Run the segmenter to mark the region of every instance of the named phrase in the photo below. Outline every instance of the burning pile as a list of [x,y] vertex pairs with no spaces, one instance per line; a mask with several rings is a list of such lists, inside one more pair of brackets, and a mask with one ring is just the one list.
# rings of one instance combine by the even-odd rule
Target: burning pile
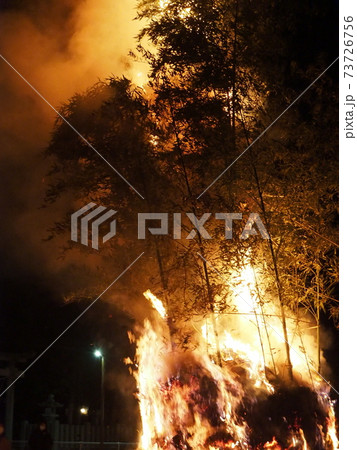
[[[138,396],[142,425],[139,450],[188,449],[196,450],[200,449],[219,450],[227,449],[322,450],[334,450],[338,448],[338,441],[336,436],[333,403],[328,395],[329,387],[309,366],[306,370],[311,378],[312,386],[305,381],[305,373],[300,372],[299,383],[287,383],[277,370],[272,369],[254,347],[254,339],[239,339],[229,332],[224,322],[220,324],[220,344],[221,364],[214,360],[217,349],[207,319],[202,319],[200,336],[197,336],[197,344],[192,351],[181,351],[172,341],[164,305],[154,294],[147,290],[144,294],[161,317],[155,324],[146,319],[137,343],[136,362],[133,372],[137,380]],[[303,355],[305,362],[310,359]]]

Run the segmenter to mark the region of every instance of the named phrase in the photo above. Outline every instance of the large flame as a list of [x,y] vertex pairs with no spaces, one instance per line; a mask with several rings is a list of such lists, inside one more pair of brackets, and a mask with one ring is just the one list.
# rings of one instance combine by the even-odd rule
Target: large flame
[[166,310],[161,300],[156,297],[150,290],[145,291],[143,294],[151,303],[154,309],[158,312],[161,317],[162,318],[166,318],[167,316]]
[[[294,348],[298,318],[291,311],[287,311],[289,338],[293,349],[291,353],[300,386],[283,388],[284,372],[281,323],[277,306],[273,301],[264,304],[260,301],[257,286],[257,275],[247,263],[240,273],[232,273],[230,278],[231,292],[230,301],[236,313],[228,315],[215,315],[216,332],[212,321],[204,317],[192,325],[198,332],[195,337],[196,343],[191,351],[180,350],[173,344],[167,320],[168,316],[162,301],[148,289],[144,294],[163,320],[155,325],[146,320],[137,343],[136,362],[133,372],[137,382],[139,403],[142,426],[138,450],[184,449],[205,450],[238,449],[311,450],[315,448],[333,450],[339,449],[333,404],[328,394],[328,387],[314,370],[314,358],[308,353],[317,350],[305,336],[306,348],[300,340],[298,347]],[[295,403],[303,396],[314,405],[314,411],[301,418],[294,410],[288,418],[275,411],[281,422],[272,423],[269,437],[269,421],[273,420],[270,413],[264,417],[267,405],[282,402],[283,394],[289,396],[290,389]],[[256,420],[262,420],[261,425],[265,432],[254,428]],[[215,357],[218,344],[221,357],[221,366]]]
[[[216,414],[215,420],[224,425],[232,438],[232,442],[236,442],[248,449],[246,438],[246,424],[236,415],[235,410],[239,407],[243,393],[242,389],[228,369],[221,368],[211,361],[205,352],[196,351],[189,354],[181,355],[172,353],[167,336],[160,335],[153,328],[149,321],[145,321],[144,332],[137,344],[137,359],[139,364],[136,376],[138,385],[140,410],[142,421],[142,431],[139,449],[148,450],[169,448],[172,439],[183,445],[186,441],[193,449],[217,448],[209,444],[209,438],[216,430],[209,413],[213,403],[217,410],[211,412]],[[209,380],[214,380],[214,399],[209,398]],[[203,395],[204,385],[207,389],[207,396]],[[182,357],[186,358],[183,364]],[[238,448],[233,446],[228,448]]]

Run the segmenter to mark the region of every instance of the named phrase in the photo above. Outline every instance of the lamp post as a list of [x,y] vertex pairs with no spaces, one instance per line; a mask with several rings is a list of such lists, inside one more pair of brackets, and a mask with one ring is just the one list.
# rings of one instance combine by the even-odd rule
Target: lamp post
[[[84,406],[82,406],[79,410],[80,415],[79,416],[79,425],[82,426],[82,417],[85,418],[88,416],[88,407]],[[83,440],[83,432],[81,427],[80,429],[81,441]],[[80,450],[82,449],[82,444],[80,444]]]
[[97,349],[94,352],[94,356],[98,358],[101,358],[101,410],[100,431],[100,438],[101,450],[105,449],[104,448],[104,412],[105,405],[104,392],[104,381],[105,369],[104,356],[101,350]]

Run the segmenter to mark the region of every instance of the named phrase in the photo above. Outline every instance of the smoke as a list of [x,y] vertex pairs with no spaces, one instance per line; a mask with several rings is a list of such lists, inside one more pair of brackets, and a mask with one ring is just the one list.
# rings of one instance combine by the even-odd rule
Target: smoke
[[[2,52],[27,80],[28,79],[53,105],[65,100],[77,90],[83,90],[94,83],[99,78],[103,78],[112,74],[130,73],[130,61],[127,55],[129,50],[135,46],[135,36],[138,31],[139,24],[132,19],[135,15],[133,0],[104,0],[100,2],[93,0],[85,0],[78,2],[67,2],[57,5],[53,2],[38,2],[39,7],[35,10],[11,11],[2,14],[2,31],[1,46]],[[28,87],[14,74],[8,79],[17,92],[28,93]]]
[[[100,79],[113,75],[125,75],[135,80],[136,74],[145,70],[136,63],[134,67],[128,56],[129,50],[135,48],[135,36],[138,32],[140,24],[135,21],[135,0],[90,0],[57,2],[44,0],[1,3],[0,24],[2,31],[0,39],[0,53],[56,108],[75,93],[83,91]],[[48,143],[55,116],[54,112],[4,61],[0,60],[1,68],[0,80],[1,102],[0,127],[1,135],[1,176],[3,183],[0,199],[4,219],[1,224],[1,250],[6,261],[5,276],[31,272],[52,283],[61,280],[61,284],[70,282],[68,278],[69,264],[73,264],[78,257],[71,255],[71,262],[59,260],[60,251],[58,242],[43,242],[55,220],[59,220],[70,197],[63,199],[53,207],[41,208],[47,185],[46,176],[51,162],[42,158],[42,153]],[[98,264],[98,258],[91,258],[88,264]],[[69,238],[69,230],[64,239]]]
[[[94,282],[93,272],[99,273],[99,279],[103,272],[103,262],[100,255],[86,253],[85,257],[80,251],[67,252],[62,259],[62,248],[70,238],[70,228],[61,236],[50,241],[46,239],[55,222],[62,220],[64,213],[72,207],[74,199],[70,192],[52,205],[42,208],[48,184],[46,177],[52,162],[43,157],[43,152],[48,145],[56,114],[4,61],[0,59],[0,140],[0,175],[2,182],[0,205],[2,212],[0,223],[0,249],[2,257],[2,272],[0,278],[2,286],[2,320],[0,326],[9,345],[15,345],[17,340],[21,349],[26,348],[26,338],[33,346],[37,332],[29,326],[16,322],[16,332],[6,323],[18,321],[20,316],[13,311],[28,311],[29,307],[38,309],[50,307],[53,300],[62,301],[74,292],[79,293]],[[10,62],[16,70],[56,108],[77,92],[83,92],[99,80],[113,75],[118,76],[124,75],[136,81],[137,73],[146,71],[142,65],[133,64],[128,55],[129,51],[135,48],[135,35],[139,32],[140,23],[133,21],[135,0],[27,0],[0,2],[0,54]],[[130,375],[120,375],[123,368],[119,363],[112,374],[108,368],[108,377],[118,378],[128,391],[121,394],[121,401],[135,407],[131,393],[135,388]],[[36,391],[27,403],[38,401]],[[125,299],[115,299],[117,304],[123,304]],[[121,348],[127,349],[128,343],[121,342]],[[41,338],[47,339],[47,334],[40,331]],[[37,379],[35,370],[30,382]],[[130,418],[124,417],[122,422],[126,424]],[[101,329],[109,328],[106,322]],[[129,319],[124,315],[124,324]],[[21,334],[17,328],[25,329]],[[134,430],[130,439],[136,436]],[[38,299],[45,299],[41,304]]]

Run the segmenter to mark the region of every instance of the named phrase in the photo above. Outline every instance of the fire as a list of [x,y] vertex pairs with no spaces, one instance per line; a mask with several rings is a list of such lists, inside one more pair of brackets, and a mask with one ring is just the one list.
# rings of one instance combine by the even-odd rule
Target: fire
[[162,319],[167,317],[167,313],[165,308],[161,300],[156,297],[150,290],[145,291],[143,294],[147,300],[148,299],[151,303],[154,309],[158,312]]
[[275,438],[275,436],[274,436],[272,441],[270,442],[265,443],[263,448],[266,449],[278,450],[282,450]]
[[134,81],[136,85],[142,88],[144,87],[144,86],[147,82],[147,75],[142,72],[137,72],[133,77],[133,81]]
[[[170,0],[159,0],[158,5],[159,9],[162,13],[169,12],[167,11],[172,12],[169,7],[170,7]],[[178,16],[183,20],[190,16],[191,12],[191,7],[181,7],[179,10]]]
[[[240,341],[248,340],[249,346],[259,354],[260,353],[264,363],[276,372],[278,365],[281,369],[285,364],[285,341],[283,333],[280,307],[275,300],[264,288],[262,281],[263,275],[249,263],[249,254],[242,262],[242,269],[238,271],[232,271],[228,281],[230,289],[230,303],[237,313],[237,317],[234,322],[234,327],[237,331]],[[309,330],[313,328],[315,324],[308,316],[301,318],[287,308],[285,309],[288,337],[290,348],[290,356],[295,371],[305,382],[314,383],[318,386],[322,380],[316,371],[317,363],[317,351],[315,338]]]
[[[216,450],[228,449],[253,450],[271,449],[276,450],[311,450],[315,447],[311,435],[311,425],[315,430],[316,448],[338,450],[338,442],[333,404],[322,382],[314,383],[308,377],[309,365],[313,363],[300,348],[299,363],[301,387],[295,385],[290,387],[282,385],[280,372],[282,365],[281,339],[266,323],[278,329],[281,324],[278,309],[273,300],[261,304],[258,293],[265,295],[264,290],[258,286],[259,276],[247,263],[241,272],[231,273],[230,301],[237,313],[227,316],[220,314],[200,319],[199,326],[192,325],[197,331],[194,337],[191,351],[181,349],[175,343],[171,334],[167,312],[162,301],[149,290],[143,293],[163,320],[153,324],[146,319],[138,341],[135,361],[126,361],[132,365],[138,388],[138,399],[142,425],[138,450],[190,449],[199,450],[203,449]],[[289,339],[293,342],[297,319],[290,310],[288,316]],[[312,404],[314,409],[306,418],[303,407],[299,410],[300,405]],[[270,418],[269,405],[274,409],[275,419]],[[310,434],[306,434],[306,421],[310,422]],[[219,365],[216,357],[218,350],[220,354]],[[291,405],[287,399],[291,395]],[[311,387],[307,387],[308,380]]]
[[305,438],[304,433],[302,429],[299,429],[299,433],[303,444],[303,449],[301,450],[308,450],[307,445],[306,439]]
[[183,8],[179,14],[179,17],[182,19],[184,19],[190,16],[191,10],[191,8],[189,7],[185,7],[187,8]]
[[333,449],[337,449],[339,448],[339,444],[336,431],[336,424],[335,413],[332,402],[329,398],[328,400],[330,405],[328,413],[328,417],[327,422],[328,423],[327,440],[330,442]]
[[170,0],[159,0],[159,8],[162,10],[166,9],[168,6],[170,2]]
[[[264,365],[261,357],[258,352],[251,348],[250,345],[233,338],[233,336],[226,330],[225,330],[221,339],[220,340],[222,356],[224,361],[234,361],[238,359],[245,365],[250,378],[255,380],[255,387],[265,387],[268,391],[273,392],[274,390],[273,386],[270,384],[266,378],[264,370]],[[213,352],[215,349],[215,343],[213,339],[213,334],[212,327],[209,327],[206,323],[201,327],[202,333],[202,337],[208,345],[209,349]]]
[[[243,448],[248,449],[246,423],[234,412],[239,408],[243,393],[242,388],[229,371],[218,366],[209,359],[208,355],[200,351],[194,351],[189,354],[173,354],[165,336],[158,334],[148,320],[144,325],[144,332],[137,344],[137,356],[139,367],[135,375],[137,380],[140,409],[142,421],[142,430],[139,449],[145,450],[173,448],[168,446],[172,440],[182,446],[187,445],[194,449],[215,448]],[[210,442],[210,438],[224,428],[227,441],[238,443],[230,447],[217,447],[216,441]],[[180,366],[180,374],[175,369],[175,365]]]

